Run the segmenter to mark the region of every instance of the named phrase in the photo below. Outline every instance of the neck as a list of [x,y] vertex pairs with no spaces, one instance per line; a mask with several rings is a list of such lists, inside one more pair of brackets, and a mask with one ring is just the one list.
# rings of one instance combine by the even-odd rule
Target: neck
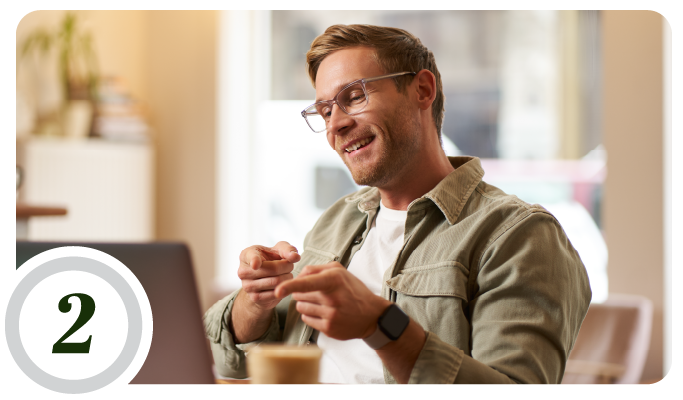
[[439,145],[438,152],[432,152],[432,154],[423,156],[416,164],[406,169],[405,173],[383,186],[378,188],[384,205],[388,208],[396,210],[407,210],[408,205],[416,199],[422,196],[431,190],[449,174],[454,170],[447,157]]

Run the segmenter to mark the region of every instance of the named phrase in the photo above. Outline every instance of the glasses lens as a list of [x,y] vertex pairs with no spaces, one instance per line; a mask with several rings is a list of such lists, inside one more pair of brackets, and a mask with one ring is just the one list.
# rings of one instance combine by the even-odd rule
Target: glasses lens
[[363,84],[357,83],[346,88],[338,94],[337,101],[344,109],[349,114],[354,114],[360,112],[367,104],[367,97],[362,85]]
[[319,105],[314,105],[308,108],[304,111],[304,115],[309,126],[316,132],[321,132],[326,130],[326,124],[324,119],[322,115],[325,115],[325,113],[329,113],[329,106],[326,104],[317,104]]

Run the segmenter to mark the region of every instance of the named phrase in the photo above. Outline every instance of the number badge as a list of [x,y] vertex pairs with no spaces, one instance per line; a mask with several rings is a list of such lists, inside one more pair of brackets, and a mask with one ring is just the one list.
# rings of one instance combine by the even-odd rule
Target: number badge
[[98,250],[75,246],[52,249],[35,256],[16,271],[20,279],[11,296],[6,313],[5,332],[10,351],[16,363],[27,376],[45,388],[62,393],[84,393],[100,389],[111,384],[127,384],[139,371],[149,351],[152,335],[152,316],[149,301],[140,283],[130,270],[116,259]]
[[49,276],[36,285],[27,296],[19,315],[19,333],[24,350],[34,364],[47,373],[58,378],[72,380],[89,378],[98,374],[108,368],[120,355],[128,335],[128,313],[121,297],[111,285],[97,275],[81,271],[64,271]]

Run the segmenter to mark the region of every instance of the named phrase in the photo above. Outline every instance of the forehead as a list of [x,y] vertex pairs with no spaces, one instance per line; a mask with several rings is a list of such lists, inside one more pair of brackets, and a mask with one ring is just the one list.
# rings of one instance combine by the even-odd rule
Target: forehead
[[358,79],[367,78],[382,75],[383,73],[376,61],[374,55],[374,50],[367,47],[354,47],[336,51],[327,56],[321,63],[316,76],[316,100],[326,99],[330,99],[335,96],[340,89],[346,84]]

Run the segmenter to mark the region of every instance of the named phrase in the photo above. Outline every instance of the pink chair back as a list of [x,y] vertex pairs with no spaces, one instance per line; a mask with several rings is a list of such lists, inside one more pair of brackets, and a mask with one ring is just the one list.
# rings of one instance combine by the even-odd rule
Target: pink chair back
[[638,384],[640,380],[649,348],[652,323],[653,306],[651,301],[645,297],[634,295],[611,294],[603,304],[591,304],[578,335],[575,345],[569,357],[563,383],[605,383]]

